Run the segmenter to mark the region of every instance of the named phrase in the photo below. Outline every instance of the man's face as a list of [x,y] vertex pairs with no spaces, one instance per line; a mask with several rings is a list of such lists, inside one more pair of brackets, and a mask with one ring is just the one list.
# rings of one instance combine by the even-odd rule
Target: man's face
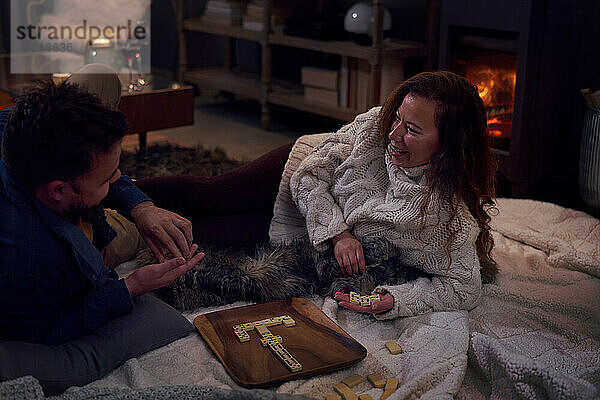
[[109,185],[119,179],[121,175],[119,168],[119,164],[121,152],[121,143],[119,140],[108,152],[96,153],[93,156],[93,164],[91,169],[86,173],[69,184],[72,188],[70,201],[64,212],[64,217],[78,217],[97,207],[103,199],[107,196],[109,189]]

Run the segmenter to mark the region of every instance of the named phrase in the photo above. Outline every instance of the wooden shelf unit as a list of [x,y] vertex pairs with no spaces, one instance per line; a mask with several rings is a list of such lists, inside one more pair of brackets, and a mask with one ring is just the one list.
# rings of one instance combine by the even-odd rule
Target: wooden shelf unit
[[419,56],[426,56],[426,47],[421,43],[406,41],[384,40],[380,50],[372,46],[362,45],[349,41],[323,41],[295,36],[286,35],[282,33],[271,33],[269,36],[269,42],[274,45],[278,45],[304,49],[343,56],[347,56],[362,59],[369,60],[377,56],[377,52],[381,51],[382,56],[399,53],[404,57]]
[[[290,47],[367,60],[370,65],[368,108],[379,103],[382,63],[385,57],[392,56],[397,58],[426,57],[431,55],[431,46],[416,42],[383,39],[383,0],[372,0],[374,13],[373,40],[371,46],[357,44],[350,41],[325,41],[271,32],[270,17],[274,0],[264,0],[263,22],[265,21],[262,32],[244,29],[240,26],[223,26],[207,23],[200,17],[186,17],[186,0],[172,0],[176,15],[179,43],[178,79],[183,82],[193,83],[199,87],[208,87],[222,90],[261,101],[261,123],[264,129],[269,129],[270,121],[270,105],[275,104],[348,122],[356,115],[365,110],[335,106],[307,100],[300,94],[273,86],[271,70],[273,45]],[[232,39],[240,39],[258,42],[261,46],[261,76],[246,76],[231,70],[231,53],[227,57],[227,65],[221,69],[215,68],[188,70],[186,31],[207,33],[227,37],[230,51]],[[433,0],[427,0],[429,9]]]
[[288,93],[274,89],[268,93],[268,103],[287,107],[307,112],[332,118],[344,121],[350,121],[360,112],[355,109],[336,106],[307,100],[302,94],[292,93]]
[[261,100],[261,83],[259,77],[251,74],[242,74],[234,72],[226,68],[207,68],[203,69],[188,70],[183,72],[183,81],[191,83],[201,87],[207,87],[213,89],[221,89],[256,100]]
[[211,24],[204,21],[202,17],[191,17],[183,20],[183,29],[189,31],[200,32],[240,39],[259,42],[261,32],[244,29],[240,26],[223,26]]

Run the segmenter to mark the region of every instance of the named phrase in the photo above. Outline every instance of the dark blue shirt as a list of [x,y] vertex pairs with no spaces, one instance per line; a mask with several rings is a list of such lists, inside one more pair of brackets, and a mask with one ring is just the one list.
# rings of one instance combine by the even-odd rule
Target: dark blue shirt
[[[79,228],[58,216],[37,199],[34,195],[7,173],[4,163],[0,161],[0,338],[50,344],[60,344],[91,332],[107,321],[132,310],[133,304],[124,281],[119,279],[114,270],[104,264],[99,251],[111,241],[116,234],[106,221],[102,205],[84,217],[93,224],[94,243],[90,242]],[[103,204],[127,216],[134,205],[150,199],[142,193],[128,177],[124,176],[111,185],[109,193]],[[0,109],[0,141],[8,112]]]

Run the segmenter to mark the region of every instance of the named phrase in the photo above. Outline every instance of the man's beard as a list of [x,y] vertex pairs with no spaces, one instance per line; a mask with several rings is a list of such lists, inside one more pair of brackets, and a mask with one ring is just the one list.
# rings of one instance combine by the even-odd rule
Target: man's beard
[[90,212],[96,209],[97,205],[93,206],[89,206],[82,201],[78,200],[70,205],[67,209],[62,212],[62,217],[68,220],[77,220],[81,217],[86,215]]

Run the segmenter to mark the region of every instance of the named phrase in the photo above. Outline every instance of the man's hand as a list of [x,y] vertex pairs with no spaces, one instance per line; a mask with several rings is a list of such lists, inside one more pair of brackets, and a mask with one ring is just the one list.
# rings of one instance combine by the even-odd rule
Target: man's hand
[[[136,270],[125,278],[125,283],[129,291],[131,298],[165,286],[173,282],[174,280],[188,271],[195,265],[203,259],[204,253],[200,252],[186,261],[183,257],[178,257],[174,258],[162,263],[147,265]],[[194,254],[199,247],[195,244],[189,248],[189,253]]]
[[366,269],[362,245],[350,232],[345,231],[331,239],[334,249],[334,253],[341,270],[344,275],[356,274],[358,273],[363,274]]
[[363,313],[378,314],[383,313],[388,311],[393,308],[394,303],[394,299],[392,295],[387,292],[384,294],[380,294],[381,301],[375,302],[369,306],[360,306],[360,305],[351,303],[349,294],[342,293],[340,292],[336,292],[334,299],[338,300],[340,306],[344,307],[353,311]]
[[159,262],[163,262],[165,258],[162,251],[161,246],[167,249],[175,258],[180,257],[184,257],[187,261],[193,254],[189,250],[193,240],[192,231],[192,225],[190,221],[170,211],[156,207],[152,202],[142,202],[134,207],[130,212],[141,235]]

